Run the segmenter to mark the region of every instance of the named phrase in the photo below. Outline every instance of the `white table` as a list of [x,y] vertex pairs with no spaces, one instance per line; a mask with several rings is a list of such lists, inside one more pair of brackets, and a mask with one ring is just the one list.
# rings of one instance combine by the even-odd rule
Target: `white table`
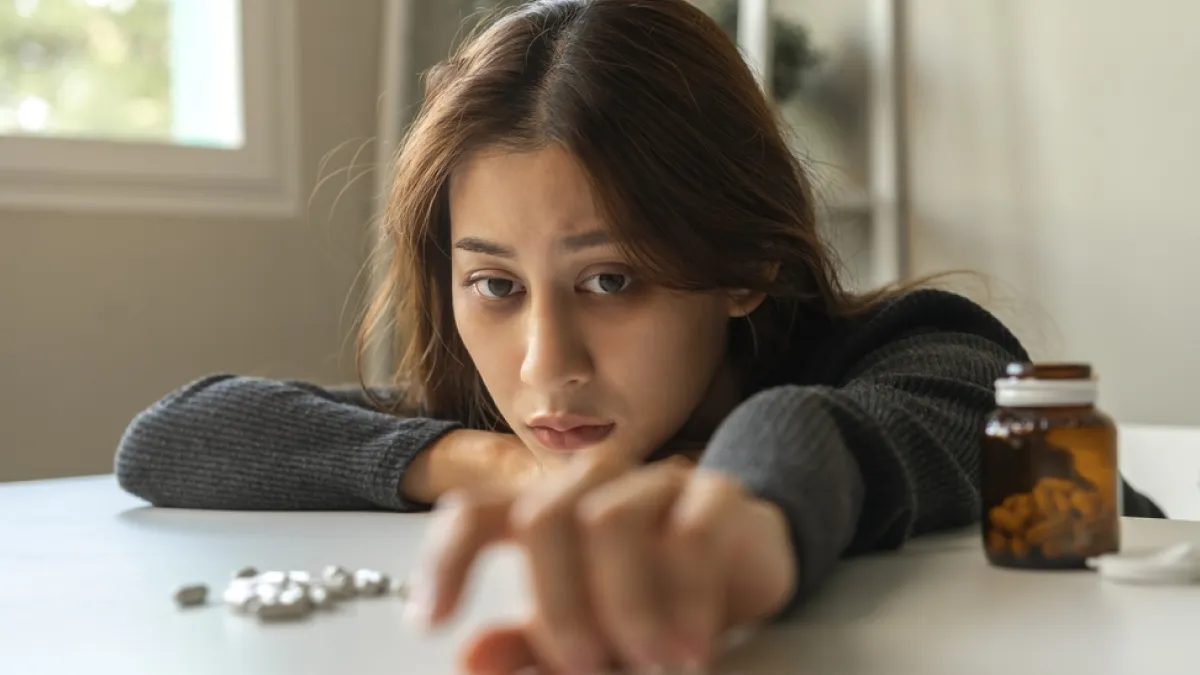
[[[220,588],[232,570],[251,563],[262,568],[315,569],[332,562],[404,573],[412,561],[427,517],[390,514],[200,512],[149,508],[118,491],[111,476],[0,485],[0,672],[21,675],[84,673],[91,675],[285,675],[334,674],[440,675],[454,673],[455,646],[484,620],[521,615],[525,588],[518,556],[499,550],[485,562],[465,619],[443,635],[425,639],[407,632],[401,624],[402,603],[394,599],[361,600],[295,625],[260,625],[253,619],[232,615],[221,605],[191,610],[176,610],[169,596],[181,582],[201,581]],[[1200,588],[1137,588],[1102,584],[1090,573],[1033,573],[996,570],[985,564],[974,531],[921,539],[902,553],[847,562],[795,625],[766,631],[730,654],[714,672],[728,674],[1010,675],[1014,673],[1165,674],[1198,672],[1195,647],[1200,626]],[[1200,522],[1126,520],[1124,531],[1127,548],[1200,540]]]

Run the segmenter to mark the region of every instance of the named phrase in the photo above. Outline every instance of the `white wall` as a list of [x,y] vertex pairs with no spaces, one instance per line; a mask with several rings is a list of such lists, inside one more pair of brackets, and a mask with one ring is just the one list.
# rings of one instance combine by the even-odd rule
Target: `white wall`
[[1200,424],[1195,386],[1200,380],[1200,103],[1200,45],[1193,28],[1200,23],[1200,2],[1175,0],[910,0],[909,49],[913,272],[922,273],[964,267],[986,273],[1000,292],[993,305],[1014,324],[1038,357],[1091,361],[1101,375],[1103,406],[1124,422]]

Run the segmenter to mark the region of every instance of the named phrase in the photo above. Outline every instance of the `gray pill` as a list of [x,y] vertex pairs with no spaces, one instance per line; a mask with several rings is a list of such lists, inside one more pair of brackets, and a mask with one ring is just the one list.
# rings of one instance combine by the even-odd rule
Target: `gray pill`
[[189,607],[201,605],[207,601],[208,586],[201,584],[182,586],[174,593],[174,599],[177,604],[182,607]]
[[234,573],[234,578],[239,578],[243,579],[256,577],[258,574],[258,569],[252,566],[246,566]]
[[263,603],[258,604],[255,612],[258,618],[265,621],[297,619],[305,617],[310,612],[310,606],[306,604],[294,603],[286,603],[276,600],[275,602]]

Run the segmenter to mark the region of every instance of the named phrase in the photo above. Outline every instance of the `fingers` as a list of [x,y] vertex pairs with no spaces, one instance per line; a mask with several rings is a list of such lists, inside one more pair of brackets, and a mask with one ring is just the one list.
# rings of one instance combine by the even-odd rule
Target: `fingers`
[[685,484],[689,472],[672,463],[664,463],[629,475],[599,487],[580,501],[578,517],[587,557],[587,579],[596,616],[605,634],[626,662],[639,667],[650,668],[674,662],[670,652],[669,619],[659,577],[656,544],[659,525]]
[[452,614],[459,604],[471,566],[485,547],[505,537],[507,533],[507,521],[511,500],[503,497],[469,499],[460,495],[450,495],[439,502],[434,523],[426,539],[428,547],[414,586],[415,595],[409,606],[409,617],[414,623],[427,627],[436,627]]
[[470,675],[512,675],[526,669],[531,669],[538,665],[537,656],[526,634],[526,627],[514,624],[487,629],[469,643],[464,651],[461,669]]
[[663,554],[667,575],[672,636],[686,666],[707,664],[712,657],[718,635],[725,625],[726,613],[725,603],[726,581],[732,549],[736,544],[738,507],[744,501],[744,491],[737,483],[718,474],[707,472],[695,472],[668,516],[663,536]]
[[[733,479],[697,470],[688,460],[668,460],[630,471],[628,466],[582,454],[557,475],[516,497],[474,496],[451,501],[437,516],[442,523],[427,564],[428,616],[432,625],[441,622],[457,608],[471,565],[484,547],[505,538],[516,541],[527,553],[535,611],[527,625],[501,628],[484,634],[467,650],[465,666],[469,672],[517,672],[529,666],[560,673],[595,672],[615,657],[634,667],[702,666],[711,660],[718,636],[736,610],[729,594],[739,588],[730,575],[764,576],[764,582],[748,582],[740,589],[758,597],[782,585],[789,559],[773,549],[789,545],[776,519],[750,518],[747,495]],[[765,531],[765,536],[744,533],[746,529]]]
[[594,618],[585,577],[587,573],[577,522],[577,505],[582,496],[608,481],[625,468],[600,459],[581,458],[581,462],[563,470],[570,474],[567,480],[543,484],[537,491],[527,494],[514,505],[510,524],[515,537],[527,551],[536,611],[529,637],[540,657],[558,671],[570,673],[595,671],[604,661],[607,649]]

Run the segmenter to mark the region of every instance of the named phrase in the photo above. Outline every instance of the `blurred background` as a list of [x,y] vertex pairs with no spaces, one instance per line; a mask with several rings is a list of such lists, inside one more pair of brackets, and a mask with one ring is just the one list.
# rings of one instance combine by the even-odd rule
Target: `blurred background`
[[[420,99],[419,74],[447,54],[467,18],[502,3],[467,0],[0,0],[0,481],[108,472],[120,433],[131,417],[168,391],[209,372],[227,372],[343,384],[356,379],[353,332],[372,275],[368,266],[387,158]],[[1124,423],[1199,425],[1189,383],[1200,376],[1200,318],[1194,294],[1200,285],[1196,152],[1200,145],[1200,44],[1189,33],[1200,17],[1200,2],[1172,0],[695,0],[736,35],[794,132],[796,148],[816,173],[826,226],[855,285],[868,286],[949,269],[979,272],[952,282],[1008,321],[1039,359],[1089,360],[1100,371],[1103,406]],[[369,372],[386,372],[386,355],[368,364]]]

